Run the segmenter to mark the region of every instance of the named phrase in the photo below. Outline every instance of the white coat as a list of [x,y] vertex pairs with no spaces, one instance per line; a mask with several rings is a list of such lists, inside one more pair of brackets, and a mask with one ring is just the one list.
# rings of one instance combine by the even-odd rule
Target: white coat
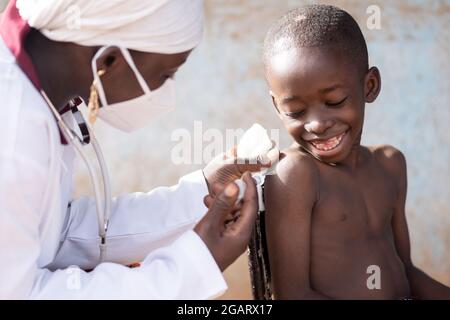
[[[201,170],[182,177],[177,186],[157,188],[147,193],[134,193],[114,198],[108,236],[107,263],[97,264],[99,253],[99,240],[94,198],[88,197],[72,200],[71,195],[73,168],[75,153],[72,146],[61,144],[57,125],[51,112],[41,96],[16,63],[13,56],[0,38],[0,196],[0,298],[65,299],[204,299],[216,297],[226,291],[226,284],[220,271],[207,247],[192,229],[207,211],[202,201],[208,190]],[[132,269],[123,265],[142,260],[141,267]],[[71,121],[69,112],[65,121]],[[82,271],[94,268],[91,272]]]

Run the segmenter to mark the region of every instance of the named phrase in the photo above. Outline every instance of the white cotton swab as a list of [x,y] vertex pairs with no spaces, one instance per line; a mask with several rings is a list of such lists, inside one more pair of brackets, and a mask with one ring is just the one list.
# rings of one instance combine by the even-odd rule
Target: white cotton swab
[[237,184],[239,188],[239,193],[237,198],[236,203],[238,203],[242,200],[243,200],[246,189],[246,184],[242,179],[238,179],[234,181]]
[[[246,131],[240,140],[237,149],[237,156],[241,159],[263,159],[274,146],[267,133],[267,130],[259,124],[255,123]],[[269,170],[265,169],[264,172],[255,173],[251,174],[258,188],[258,195],[260,206],[262,202],[262,191],[260,186],[263,182],[265,173]],[[235,182],[239,188],[239,193],[236,203],[240,202],[244,197],[246,186],[245,182],[241,179],[237,179]]]
[[246,131],[240,140],[237,149],[237,158],[255,159],[259,156],[266,154],[274,146],[268,135],[266,129],[259,124],[255,123]]
[[[237,196],[236,204],[243,200],[246,189],[246,183],[242,179],[238,179],[234,181],[237,185],[239,189],[238,198]],[[265,206],[264,205],[262,201],[262,197],[260,200],[260,193],[262,192],[261,188],[261,184],[263,183],[261,175],[255,175],[252,177],[257,187],[258,192],[259,204],[259,205],[261,209]]]

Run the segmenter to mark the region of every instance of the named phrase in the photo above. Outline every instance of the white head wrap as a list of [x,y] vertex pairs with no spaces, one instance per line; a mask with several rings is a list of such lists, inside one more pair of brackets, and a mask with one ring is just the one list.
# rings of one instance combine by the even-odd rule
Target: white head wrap
[[39,30],[47,37],[55,41],[72,42],[86,46],[99,46],[114,45],[145,52],[165,53],[167,54],[188,51],[198,45],[202,37],[203,15],[203,0],[17,0],[17,7],[22,18],[27,21],[30,26]]

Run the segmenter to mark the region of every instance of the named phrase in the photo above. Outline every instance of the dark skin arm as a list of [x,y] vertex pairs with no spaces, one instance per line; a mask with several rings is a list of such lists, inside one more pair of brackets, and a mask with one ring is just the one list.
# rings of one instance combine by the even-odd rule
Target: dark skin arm
[[243,176],[246,187],[243,200],[241,204],[235,205],[239,190],[236,184],[232,183],[228,184],[225,188],[209,205],[209,210],[199,223],[195,226],[194,230],[201,238],[211,252],[221,271],[223,271],[232,263],[244,252],[249,241],[252,229],[257,215],[258,205],[256,187],[249,172],[245,172]]
[[450,299],[450,288],[433,279],[413,264],[411,259],[410,250],[410,242],[408,228],[405,213],[405,205],[407,189],[407,179],[406,160],[401,152],[392,148],[393,149],[387,151],[389,159],[391,157],[390,168],[398,176],[399,192],[398,201],[392,221],[392,226],[396,248],[399,255],[405,267],[410,286],[411,294],[414,299]]
[[287,156],[278,165],[276,175],[268,176],[265,183],[266,209],[266,229],[270,264],[275,299],[330,299],[311,288],[310,280],[310,248],[311,216],[314,204],[317,198],[318,182],[317,170],[311,162],[303,156]]

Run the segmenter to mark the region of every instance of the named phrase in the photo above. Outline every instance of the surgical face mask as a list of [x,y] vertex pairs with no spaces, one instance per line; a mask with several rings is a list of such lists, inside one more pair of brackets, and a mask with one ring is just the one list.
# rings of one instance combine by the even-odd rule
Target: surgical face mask
[[[102,106],[99,110],[98,115],[103,121],[120,130],[127,132],[131,132],[146,126],[158,117],[171,111],[175,108],[175,88],[173,79],[167,79],[162,86],[151,92],[146,82],[137,68],[127,48],[120,47],[121,53],[133,71],[141,87],[144,94],[136,98],[116,103],[108,104],[106,98],[104,89],[97,71],[97,60],[108,47],[101,47],[92,59],[92,69],[94,78],[98,93]],[[121,79],[121,81],[134,80],[132,79]]]

